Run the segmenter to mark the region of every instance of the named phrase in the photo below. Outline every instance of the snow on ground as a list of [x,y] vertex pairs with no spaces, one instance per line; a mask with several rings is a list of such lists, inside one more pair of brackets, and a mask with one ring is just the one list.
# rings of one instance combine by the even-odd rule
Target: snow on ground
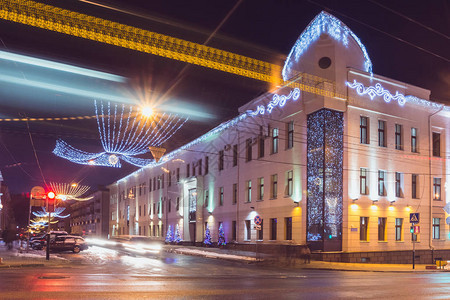
[[254,261],[258,261],[258,259],[254,257],[237,255],[207,251],[194,249],[186,248],[177,248],[172,250],[174,253],[190,255],[194,255],[201,256],[209,258],[216,258],[233,260]]

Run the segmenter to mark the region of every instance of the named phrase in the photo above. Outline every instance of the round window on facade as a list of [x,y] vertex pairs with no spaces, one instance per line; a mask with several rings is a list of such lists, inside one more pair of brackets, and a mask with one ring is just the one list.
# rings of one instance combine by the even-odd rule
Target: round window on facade
[[323,57],[321,58],[320,58],[318,63],[320,68],[324,69],[328,69],[326,68],[330,67],[332,61],[331,60],[329,57]]

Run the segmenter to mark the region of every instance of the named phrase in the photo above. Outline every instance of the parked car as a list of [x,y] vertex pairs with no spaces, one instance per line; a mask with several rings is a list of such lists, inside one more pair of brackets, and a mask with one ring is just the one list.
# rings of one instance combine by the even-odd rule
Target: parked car
[[64,235],[68,235],[69,234],[65,231],[49,231],[51,232],[45,234],[39,238],[33,240],[31,241],[30,239],[30,247],[31,245],[32,249],[39,250],[43,249],[44,246],[46,246],[47,240],[47,236],[50,235],[50,242],[54,241],[56,237]]
[[69,251],[73,251],[74,253],[78,253],[83,250],[85,250],[88,248],[88,244],[86,242],[83,238],[79,236],[67,235],[58,235],[60,236],[56,236],[54,240],[50,242],[50,251],[55,252]]

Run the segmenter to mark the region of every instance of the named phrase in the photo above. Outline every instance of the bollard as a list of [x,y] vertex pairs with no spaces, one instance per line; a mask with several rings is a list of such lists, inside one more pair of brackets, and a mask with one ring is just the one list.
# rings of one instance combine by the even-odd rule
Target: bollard
[[0,257],[0,265],[3,264],[3,259],[4,258]]

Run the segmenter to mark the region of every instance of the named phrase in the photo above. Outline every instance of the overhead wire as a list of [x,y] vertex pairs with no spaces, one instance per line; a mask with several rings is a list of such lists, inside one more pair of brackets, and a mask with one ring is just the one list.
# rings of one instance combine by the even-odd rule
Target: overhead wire
[[340,15],[357,23],[376,31],[386,35],[392,38],[408,45],[424,52],[443,60],[450,63],[450,59],[444,57],[431,51],[398,37],[392,34],[377,28],[373,26],[361,21],[349,16],[345,14],[330,8],[324,5],[312,0],[305,0],[311,3],[321,7],[336,14]]

